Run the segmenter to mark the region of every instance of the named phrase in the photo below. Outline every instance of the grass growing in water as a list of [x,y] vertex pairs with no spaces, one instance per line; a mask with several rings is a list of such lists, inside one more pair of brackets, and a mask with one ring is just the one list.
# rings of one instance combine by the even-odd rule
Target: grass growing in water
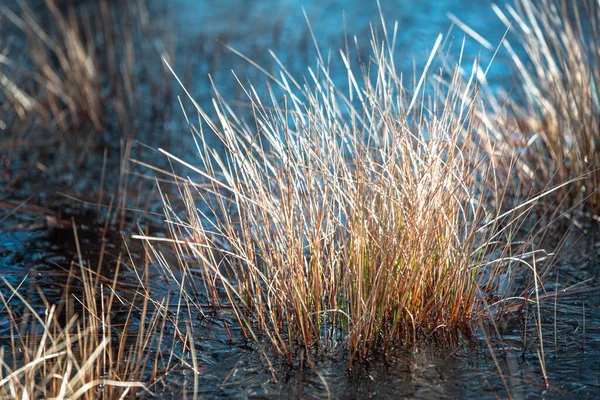
[[[528,191],[539,192],[553,186],[577,180],[574,184],[566,185],[551,197],[553,206],[570,207],[582,204],[589,210],[597,212],[600,205],[600,143],[599,139],[600,119],[600,97],[599,93],[600,73],[600,5],[595,1],[586,0],[569,2],[554,0],[539,2],[528,0],[516,0],[513,6],[507,4],[505,11],[494,5],[493,10],[512,32],[502,44],[512,58],[516,72],[516,86],[517,100],[514,95],[506,101],[499,96],[486,103],[493,107],[499,124],[489,124],[498,147],[502,147],[503,152],[499,152],[498,163],[508,164],[506,154],[518,154],[517,170],[519,180]],[[513,37],[517,37],[518,45],[524,55],[513,47],[510,41]]]
[[[513,284],[519,268],[530,269],[537,280],[537,272],[524,259],[534,256],[511,239],[519,215],[531,204],[501,215],[504,188],[494,184],[494,165],[471,139],[477,130],[473,99],[478,97],[473,78],[462,83],[457,68],[448,85],[430,83],[426,76],[442,41],[440,35],[423,73],[408,90],[394,64],[393,40],[381,42],[374,36],[370,62],[354,67],[349,51],[341,52],[348,79],[347,92],[335,84],[325,60],[319,55],[317,71],[310,70],[310,78],[298,83],[283,67],[279,78],[271,75],[270,104],[263,103],[252,84],[243,87],[253,112],[253,124],[243,121],[221,97],[214,100],[216,122],[196,104],[202,122],[194,131],[200,163],[193,165],[162,149],[165,155],[195,171],[205,183],[180,180],[180,193],[187,206],[182,217],[166,202],[167,215],[175,241],[184,245],[181,251],[203,270],[207,294],[215,294],[222,285],[247,336],[257,338],[259,333],[265,336],[278,352],[292,362],[299,347],[309,354],[315,349],[348,349],[351,362],[368,356],[374,350],[386,350],[398,342],[415,343],[434,333],[469,332],[473,319],[499,315],[516,303],[523,304]],[[219,138],[227,152],[223,155],[208,147],[204,128]]]
[[[82,131],[103,135],[115,129],[119,130],[124,138],[132,137],[138,128],[132,116],[140,112],[140,102],[149,108],[158,107],[154,102],[162,101],[169,96],[170,87],[162,87],[162,78],[166,70],[151,71],[152,79],[145,80],[139,76],[148,71],[140,72],[142,61],[148,54],[154,55],[165,51],[163,41],[159,31],[154,29],[151,23],[164,26],[166,21],[150,21],[144,0],[115,5],[106,0],[96,0],[74,3],[45,0],[34,9],[27,1],[17,0],[14,8],[4,4],[0,6],[1,15],[19,31],[17,43],[9,48],[10,52],[0,55],[0,94],[18,117],[26,123],[32,120],[39,126],[52,131],[58,130],[64,134],[82,135]],[[151,96],[143,93],[142,85],[148,85]],[[153,38],[153,46],[142,46],[140,42],[150,42]],[[21,53],[17,47],[25,48]]]
[[[197,372],[195,359],[189,364],[179,354],[191,353],[195,357],[192,329],[189,321],[179,317],[179,308],[170,308],[170,295],[155,296],[149,284],[150,277],[149,266],[137,272],[138,284],[120,281],[123,269],[128,268],[119,254],[112,277],[102,275],[102,261],[95,271],[84,264],[72,263],[70,271],[57,271],[56,276],[64,276],[62,295],[59,301],[47,300],[44,288],[49,282],[45,277],[37,287],[34,277],[27,277],[16,287],[2,277],[0,298],[0,317],[9,323],[0,338],[3,343],[0,353],[0,398],[82,398],[86,399],[135,397],[141,394],[152,394],[156,387],[163,385],[163,379],[170,370],[182,364]],[[33,289],[37,293],[26,293]],[[99,259],[105,254],[103,249]]]

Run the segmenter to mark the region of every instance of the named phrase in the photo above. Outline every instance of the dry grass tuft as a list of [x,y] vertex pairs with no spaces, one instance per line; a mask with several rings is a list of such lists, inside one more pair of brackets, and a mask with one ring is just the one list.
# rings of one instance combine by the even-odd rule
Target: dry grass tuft
[[[348,349],[351,362],[399,343],[415,343],[436,333],[469,333],[472,320],[498,314],[525,299],[515,297],[514,280],[520,268],[529,269],[538,277],[518,243],[510,241],[518,214],[527,211],[530,202],[500,216],[504,192],[501,186],[486,186],[483,182],[493,182],[494,164],[471,140],[477,130],[473,99],[478,94],[473,79],[461,83],[457,67],[448,85],[430,83],[427,73],[441,43],[440,35],[422,77],[416,77],[409,91],[394,64],[393,39],[383,43],[372,37],[373,51],[368,64],[355,67],[348,51],[340,53],[347,70],[347,93],[334,83],[325,60],[319,57],[317,70],[310,70],[310,77],[300,84],[283,68],[279,78],[271,76],[270,103],[265,105],[251,85],[243,87],[253,112],[254,124],[245,123],[220,96],[214,101],[216,122],[197,105],[203,123],[193,130],[198,147],[198,161],[193,165],[164,150],[160,151],[198,174],[202,184],[186,178],[178,182],[187,210],[182,216],[166,200],[167,216],[174,237],[186,259],[203,271],[205,290],[219,306],[218,289],[224,289],[246,336],[264,335],[277,351],[292,363],[296,349]],[[207,146],[206,129],[219,138],[227,151],[223,155]]]
[[[140,282],[138,286],[118,281],[123,265],[119,256],[112,280],[100,274],[100,266],[96,272],[83,265],[73,264],[67,275],[61,300],[53,304],[49,303],[42,288],[31,285],[32,278],[26,277],[16,288],[2,277],[4,289],[0,295],[0,319],[6,321],[8,326],[2,333],[1,339],[4,343],[0,352],[0,398],[132,398],[142,393],[152,394],[151,387],[161,381],[162,377],[181,360],[174,352],[173,340],[180,339],[189,345],[191,331],[183,333],[178,329],[177,316],[169,310],[169,297],[160,300],[151,297],[148,268],[139,275]],[[22,291],[33,288],[38,292],[25,295]],[[42,301],[31,301],[38,296]]]
[[[126,132],[125,136],[133,134],[132,118],[138,111],[138,103],[142,94],[138,92],[139,70],[138,66],[145,50],[140,48],[139,38],[151,32],[144,0],[110,7],[108,0],[96,0],[77,5],[61,6],[54,0],[45,0],[44,5],[34,10],[23,0],[17,0],[18,9],[13,10],[6,5],[1,7],[2,13],[23,35],[23,41],[11,47],[13,68],[4,68],[5,72],[0,71],[0,91],[21,120],[36,120],[39,125],[50,128],[57,128],[64,133],[92,132],[103,133],[117,121],[120,129]],[[157,86],[161,78],[157,76],[155,81],[149,82],[155,102],[162,95],[168,95],[168,89]],[[154,50],[161,51],[162,42],[155,37]],[[15,46],[25,46],[24,52],[16,52]]]
[[[496,145],[504,150],[498,159],[498,163],[508,164],[506,154],[518,154],[516,169],[520,183],[528,190],[537,192],[575,180],[576,182],[557,190],[554,196],[548,198],[554,206],[570,207],[582,204],[597,212],[600,205],[600,102],[599,88],[600,78],[600,5],[595,1],[582,0],[570,2],[554,0],[539,2],[528,0],[516,0],[514,6],[506,5],[506,12],[494,5],[494,10],[511,31],[511,35],[502,44],[511,56],[517,71],[516,95],[506,101],[499,98],[488,103],[496,106],[494,111],[499,122],[492,133],[497,139]],[[516,36],[519,45],[513,48],[510,41],[511,36]]]
[[75,21],[74,15],[66,16],[58,8],[53,0],[46,0],[46,6],[58,31],[56,35],[49,34],[40,24],[31,8],[23,1],[18,1],[22,11],[21,16],[14,13],[6,6],[2,7],[3,13],[27,36],[27,54],[31,62],[33,78],[36,82],[40,93],[29,94],[6,75],[2,75],[2,85],[6,96],[22,119],[30,117],[32,112],[45,120],[57,125],[63,131],[80,128],[84,120],[89,120],[97,131],[102,130],[103,109],[100,92],[100,80],[96,66],[94,48],[87,45],[84,35],[92,33],[81,31],[82,26]]

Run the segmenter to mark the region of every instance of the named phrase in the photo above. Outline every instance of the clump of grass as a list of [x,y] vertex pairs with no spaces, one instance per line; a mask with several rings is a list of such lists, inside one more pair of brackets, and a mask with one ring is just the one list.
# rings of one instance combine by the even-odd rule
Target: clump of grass
[[102,130],[103,109],[100,92],[100,80],[95,61],[94,48],[86,45],[84,34],[81,30],[82,26],[74,21],[74,15],[66,16],[60,11],[53,0],[46,0],[46,6],[58,31],[56,35],[49,34],[36,19],[34,13],[25,2],[20,1],[22,16],[15,15],[6,5],[2,8],[4,13],[27,37],[27,52],[33,71],[33,79],[37,81],[40,93],[30,95],[15,82],[9,81],[9,77],[4,76],[3,83],[4,93],[22,118],[31,117],[32,112],[46,120],[50,121],[64,131],[81,127],[85,119],[89,120],[98,131]]
[[[347,71],[347,92],[335,84],[325,60],[319,56],[317,68],[301,84],[282,67],[280,77],[270,76],[275,85],[269,89],[270,104],[263,103],[252,84],[244,87],[253,114],[253,124],[243,121],[221,97],[214,99],[216,122],[196,104],[202,123],[194,129],[199,161],[193,165],[164,150],[160,151],[196,172],[202,181],[178,180],[187,211],[182,216],[167,202],[167,216],[175,239],[188,260],[194,260],[203,272],[205,289],[210,296],[223,286],[245,335],[256,338],[262,333],[280,354],[293,361],[296,350],[348,348],[350,362],[400,343],[414,343],[437,333],[470,333],[471,321],[503,311],[523,298],[509,298],[517,292],[513,284],[525,254],[505,236],[515,228],[513,213],[500,214],[504,194],[502,186],[486,186],[483,182],[493,182],[494,164],[470,140],[478,129],[473,100],[477,92],[473,77],[465,84],[456,68],[449,85],[431,84],[426,77],[442,40],[437,41],[426,68],[408,90],[394,63],[393,39],[382,43],[374,35],[369,63],[355,66],[348,50],[340,54]],[[220,154],[207,145],[207,130],[219,138],[227,152]]]
[[[582,203],[594,212],[600,205],[600,140],[600,98],[599,94],[600,72],[600,7],[596,1],[547,1],[515,0],[514,7],[508,4],[505,11],[496,6],[492,6],[495,12],[511,31],[508,39],[504,40],[503,45],[511,56],[517,71],[517,84],[512,97],[507,100],[496,99],[488,104],[494,106],[498,123],[492,133],[502,144],[504,152],[499,158],[499,163],[507,164],[506,153],[518,154],[516,169],[521,184],[528,190],[539,192],[549,187],[563,185],[574,180],[573,184],[564,186],[551,197],[554,206],[572,207]],[[510,41],[516,35],[519,45],[513,48]]]
[[[2,334],[3,347],[0,351],[0,396],[4,398],[119,398],[134,397],[141,393],[152,394],[151,389],[180,358],[172,352],[175,348],[167,331],[186,342],[192,339],[190,331],[182,333],[177,326],[177,316],[169,310],[169,298],[159,299],[151,298],[148,268],[139,276],[140,282],[138,286],[118,281],[124,264],[119,256],[113,278],[100,275],[100,265],[96,271],[84,265],[74,264],[65,276],[64,288],[60,302],[49,303],[43,289],[32,284],[33,278],[27,277],[16,287],[2,277],[4,289],[0,294],[0,318],[8,322],[8,327]],[[21,293],[36,288],[36,293]],[[37,296],[42,301],[33,301]]]
[[[12,67],[0,72],[0,90],[21,120],[35,119],[40,126],[58,129],[64,133],[93,132],[102,134],[117,122],[125,137],[132,136],[136,127],[132,125],[132,115],[138,113],[140,61],[146,50],[141,47],[139,38],[151,32],[144,0],[112,7],[106,0],[96,0],[77,5],[60,6],[53,0],[45,0],[38,10],[33,10],[24,0],[17,0],[18,9],[14,11],[7,6],[1,6],[2,12],[13,25],[24,34],[23,40],[12,46],[24,46],[26,51],[19,56],[13,51]],[[163,71],[154,72],[157,81],[147,82],[155,98],[146,95],[144,100],[159,101],[158,96],[168,95],[168,89],[161,86],[159,75],[167,72]],[[162,41],[156,37],[153,50],[164,51]]]

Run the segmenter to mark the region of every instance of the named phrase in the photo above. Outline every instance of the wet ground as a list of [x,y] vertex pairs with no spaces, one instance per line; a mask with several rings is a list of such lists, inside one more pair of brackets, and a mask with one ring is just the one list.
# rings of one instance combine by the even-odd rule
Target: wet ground
[[[296,75],[305,74],[307,65],[314,66],[315,48],[302,12],[304,7],[321,51],[331,50],[333,60],[344,43],[344,33],[358,37],[360,51],[369,54],[370,21],[379,26],[379,13],[375,2],[329,0],[321,1],[153,1],[147,2],[150,29],[141,29],[133,41],[137,58],[130,72],[136,76],[135,101],[128,102],[128,120],[119,119],[118,112],[108,108],[106,129],[89,140],[89,126],[66,135],[54,132],[51,127],[21,122],[5,109],[1,119],[7,126],[0,134],[1,167],[0,182],[0,273],[14,286],[26,278],[25,293],[34,300],[39,286],[47,298],[59,300],[71,262],[79,260],[73,236],[73,223],[78,231],[84,262],[95,265],[104,244],[104,273],[109,276],[119,254],[131,254],[120,278],[123,293],[138,283],[135,268],[145,260],[144,248],[129,236],[142,230],[157,235],[164,234],[160,216],[162,206],[154,177],[165,178],[140,163],[171,167],[153,149],[161,146],[193,161],[193,151],[177,97],[185,95],[160,62],[164,55],[200,105],[209,108],[212,91],[209,74],[223,97],[234,102],[243,99],[231,72],[232,68],[243,81],[264,82],[264,76],[224,46],[236,48],[272,72],[276,65],[266,51],[271,48]],[[198,382],[186,367],[171,369],[153,389],[160,397],[200,394],[206,398],[485,398],[506,397],[505,384],[513,398],[591,398],[600,396],[600,306],[598,274],[600,270],[597,221],[590,223],[584,236],[579,228],[571,231],[572,241],[557,262],[558,286],[553,283],[557,275],[549,277],[543,313],[545,357],[550,387],[546,389],[537,355],[531,327],[507,324],[500,337],[486,338],[482,331],[450,348],[433,342],[416,351],[400,349],[349,370],[343,357],[316,360],[314,364],[298,361],[294,366],[275,361],[276,383],[256,344],[244,340],[232,324],[229,335],[222,322],[198,310],[193,313],[199,371]],[[447,13],[453,13],[496,45],[505,31],[486,1],[383,1],[381,5],[389,25],[398,20],[397,63],[407,73],[422,66],[438,34],[447,32],[451,25]],[[501,53],[491,72],[490,81],[510,87],[510,72]],[[154,265],[152,285],[155,297],[170,297],[174,289],[162,281],[159,265]],[[479,54],[485,64],[492,55],[473,40],[466,40],[467,65]],[[4,37],[15,36],[14,43],[23,43],[23,37],[4,20]],[[47,20],[42,2],[31,2],[34,11]],[[5,341],[9,322],[0,316],[0,334]],[[455,27],[450,36],[459,45],[463,35]],[[86,1],[76,1],[75,7],[85,7]],[[140,23],[132,13],[130,24]],[[163,190],[169,192],[169,183],[162,183]],[[333,61],[333,68],[341,68],[341,63]],[[185,109],[191,110],[190,103],[183,101]],[[556,287],[557,302],[551,297]],[[18,10],[14,2],[6,5]]]

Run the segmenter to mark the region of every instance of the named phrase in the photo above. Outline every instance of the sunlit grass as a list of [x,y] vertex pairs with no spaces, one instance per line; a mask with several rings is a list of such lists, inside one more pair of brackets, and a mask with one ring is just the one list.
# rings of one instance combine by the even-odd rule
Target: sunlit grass
[[[45,0],[34,9],[26,0],[17,0],[14,7],[0,6],[3,22],[15,28],[19,39],[6,54],[0,55],[0,92],[22,122],[32,122],[53,132],[58,131],[70,134],[96,133],[102,135],[114,128],[117,121],[122,137],[131,136],[135,130],[134,115],[139,112],[139,102],[143,96],[139,88],[138,65],[148,51],[141,47],[140,41],[154,39],[154,55],[164,51],[162,40],[151,29],[144,0],[120,4],[116,7],[106,0],[95,0],[76,4]],[[159,69],[147,84],[151,86],[154,97],[143,99],[150,109],[157,96],[168,95],[169,89],[161,87],[161,75],[166,71]]]
[[511,154],[518,154],[515,175],[526,191],[540,192],[554,186],[572,182],[547,198],[546,206],[571,207],[581,205],[597,213],[600,202],[600,141],[600,99],[598,85],[600,81],[600,46],[599,39],[600,7],[596,1],[575,1],[571,2],[518,0],[504,8],[493,6],[494,13],[511,29],[502,45],[511,57],[516,74],[516,86],[512,88],[513,94],[507,98],[499,95],[487,102],[489,110],[494,110],[496,124],[493,130],[494,143],[503,150],[497,160],[506,167]]
[[[251,84],[243,86],[252,110],[253,122],[244,121],[217,95],[212,113],[196,105],[202,124],[192,129],[198,148],[198,160],[192,164],[163,149],[168,158],[189,168],[198,178],[180,179],[180,194],[186,206],[183,216],[166,201],[167,216],[175,242],[182,245],[182,253],[204,273],[205,290],[209,295],[223,288],[247,337],[266,337],[276,351],[292,362],[298,350],[348,350],[350,363],[398,344],[416,344],[433,334],[455,339],[460,332],[469,336],[474,319],[499,317],[507,308],[524,302],[513,282],[523,268],[539,280],[538,272],[525,261],[536,253],[524,251],[531,243],[516,242],[512,235],[519,229],[516,223],[533,201],[503,214],[504,185],[494,180],[494,160],[478,149],[491,146],[473,142],[479,119],[474,118],[478,89],[472,76],[467,82],[461,81],[458,65],[447,85],[428,80],[442,37],[438,37],[425,71],[407,87],[394,64],[393,41],[372,40],[373,51],[367,65],[355,64],[348,51],[340,54],[347,71],[347,89],[335,85],[325,60],[319,57],[317,69],[310,71],[310,77],[300,83],[283,66],[279,78],[269,74],[273,84],[266,104]],[[227,152],[220,154],[208,146],[206,136],[217,135]]]

